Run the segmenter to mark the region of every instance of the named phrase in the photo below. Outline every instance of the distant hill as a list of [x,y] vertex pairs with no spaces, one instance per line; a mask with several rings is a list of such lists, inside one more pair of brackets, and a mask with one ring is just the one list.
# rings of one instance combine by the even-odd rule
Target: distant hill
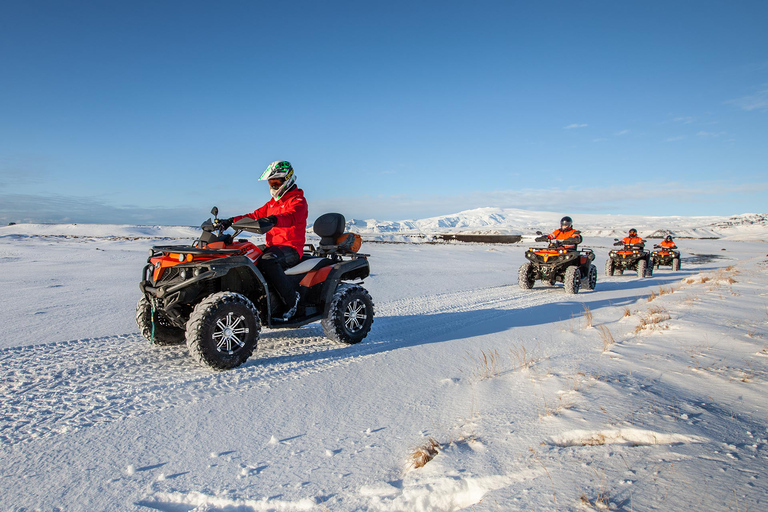
[[[387,241],[428,241],[447,234],[515,235],[530,236],[537,231],[550,232],[559,226],[561,213],[487,207],[470,210],[448,215],[416,220],[387,221],[351,219],[347,223],[347,230],[361,234],[365,239]],[[682,238],[726,238],[748,240],[768,240],[768,214],[745,214],[728,217],[718,216],[699,216],[695,217],[673,216],[646,216],[591,214],[578,215],[573,214],[574,225],[584,236],[611,237],[625,236],[629,228],[636,228],[644,238],[661,238],[669,234]],[[189,226],[79,224],[18,224],[0,227],[0,237],[13,236],[88,237],[92,238],[195,239],[199,234],[199,227]],[[307,233],[313,234],[310,226]]]

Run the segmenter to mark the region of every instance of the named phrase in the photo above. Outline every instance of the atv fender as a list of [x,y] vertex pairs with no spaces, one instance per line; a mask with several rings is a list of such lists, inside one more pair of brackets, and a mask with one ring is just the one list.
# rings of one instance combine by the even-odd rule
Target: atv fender
[[325,280],[325,284],[323,289],[324,317],[328,316],[333,295],[339,283],[343,280],[363,279],[370,275],[370,267],[366,258],[358,258],[351,260],[345,261],[335,264]]

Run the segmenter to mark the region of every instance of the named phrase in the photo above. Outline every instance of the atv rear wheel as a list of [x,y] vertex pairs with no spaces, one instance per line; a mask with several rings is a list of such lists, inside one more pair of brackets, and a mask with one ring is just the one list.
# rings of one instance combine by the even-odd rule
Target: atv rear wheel
[[348,344],[356,344],[363,340],[369,332],[373,322],[374,312],[372,299],[366,289],[359,285],[341,284],[336,290],[332,298],[327,317],[321,320],[321,325],[327,338],[333,341]]
[[261,326],[258,312],[252,302],[246,296],[233,292],[220,292],[211,295],[197,305],[186,324],[187,344],[190,354],[198,363],[219,370],[231,369],[243,364],[251,355],[256,348]]
[[138,302],[136,308],[136,321],[142,336],[152,343],[158,345],[178,345],[183,343],[185,338],[185,333],[183,329],[173,326],[163,311],[152,311],[152,306],[150,302],[146,297],[142,297]]
[[646,260],[639,260],[637,263],[637,277],[642,278],[648,277],[647,268],[647,264]]
[[680,262],[680,258],[673,258],[671,268],[672,271],[679,271],[681,267]]
[[608,276],[613,276],[614,274],[614,267],[612,259],[608,259],[605,264],[605,275]]
[[566,293],[573,294],[577,294],[579,291],[581,283],[581,273],[579,268],[575,266],[567,267],[564,278],[564,286]]
[[534,265],[530,262],[526,262],[519,268],[518,275],[518,283],[521,289],[528,290],[534,286],[535,280]]
[[597,273],[598,275],[597,269],[595,265],[590,265],[589,271],[586,279],[585,288],[589,290],[594,290],[596,286],[597,278]]

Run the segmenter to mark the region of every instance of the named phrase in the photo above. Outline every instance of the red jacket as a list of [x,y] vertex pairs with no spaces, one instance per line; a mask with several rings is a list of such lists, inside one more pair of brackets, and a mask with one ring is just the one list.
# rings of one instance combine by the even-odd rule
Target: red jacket
[[283,196],[280,200],[271,199],[268,203],[251,213],[234,217],[234,222],[244,217],[255,219],[274,215],[277,219],[276,225],[266,235],[266,246],[281,245],[293,247],[302,257],[305,242],[308,212],[308,206],[301,189],[295,188]]

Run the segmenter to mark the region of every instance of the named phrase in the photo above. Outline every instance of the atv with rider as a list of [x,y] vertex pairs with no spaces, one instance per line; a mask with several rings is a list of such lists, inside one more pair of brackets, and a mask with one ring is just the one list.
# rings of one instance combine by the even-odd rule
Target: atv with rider
[[529,248],[524,255],[529,260],[520,267],[518,273],[518,285],[525,290],[533,288],[535,281],[539,280],[551,286],[558,282],[563,283],[566,293],[574,294],[578,293],[582,285],[589,290],[595,290],[597,278],[597,269],[592,263],[596,257],[591,249],[578,250],[577,245],[581,240],[569,239],[562,240],[550,238],[537,230],[536,242],[549,242],[548,247],[544,248]]
[[621,275],[627,270],[632,270],[637,272],[637,277],[652,277],[652,267],[650,257],[650,253],[644,250],[644,244],[628,244],[615,238],[614,246],[622,246],[622,248],[610,251],[608,259],[605,264],[605,276]]
[[[137,305],[136,320],[142,335],[153,343],[160,345],[186,344],[192,357],[201,364],[220,370],[234,368],[245,362],[255,350],[262,325],[271,328],[295,328],[319,320],[327,338],[350,345],[362,341],[371,329],[374,314],[372,298],[360,283],[371,274],[367,255],[359,253],[360,237],[351,233],[344,233],[345,217],[337,213],[326,213],[316,220],[312,229],[320,238],[318,246],[309,244],[300,263],[284,271],[300,293],[297,313],[287,321],[280,314],[280,301],[256,265],[265,247],[236,237],[244,231],[262,235],[275,226],[264,219],[242,218],[233,224],[234,234],[226,234],[223,224],[209,219],[201,225],[202,235],[191,245],[156,246],[151,249],[140,286],[142,296]],[[218,210],[215,206],[211,212],[217,218]]]
[[652,266],[657,269],[661,266],[671,266],[671,271],[679,271],[681,267],[680,262],[680,253],[676,246],[672,240],[671,236],[667,236],[661,244],[654,245],[654,249],[651,255]]

